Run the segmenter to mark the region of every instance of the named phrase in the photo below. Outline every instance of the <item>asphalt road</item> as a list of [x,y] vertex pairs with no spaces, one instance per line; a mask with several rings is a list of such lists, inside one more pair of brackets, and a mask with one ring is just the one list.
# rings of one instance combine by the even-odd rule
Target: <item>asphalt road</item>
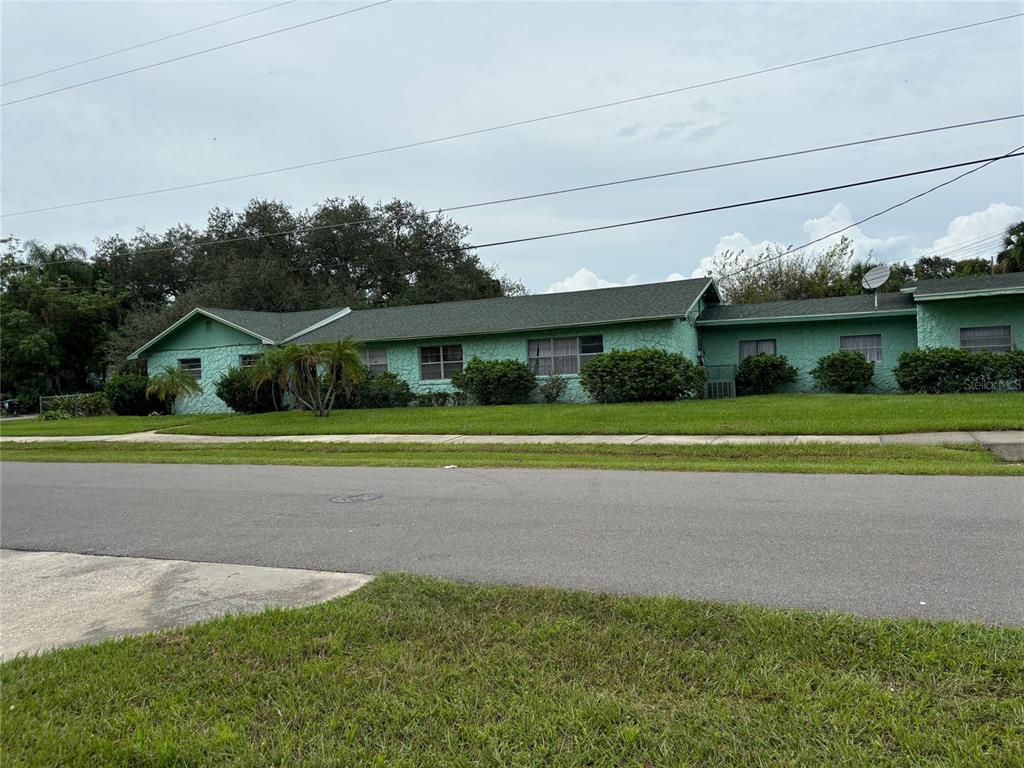
[[[562,586],[621,593],[674,594],[696,598],[845,611],[872,616],[916,616],[1024,624],[1024,478],[626,472],[570,470],[393,469],[166,465],[4,463],[0,469],[2,547],[374,573],[400,570],[470,581]],[[378,493],[381,497],[340,504],[334,497]]]

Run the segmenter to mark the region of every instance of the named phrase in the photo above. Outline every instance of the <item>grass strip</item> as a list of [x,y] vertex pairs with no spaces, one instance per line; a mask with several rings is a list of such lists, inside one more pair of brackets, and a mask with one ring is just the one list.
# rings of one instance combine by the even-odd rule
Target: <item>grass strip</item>
[[3,765],[574,766],[900,765],[1019,766],[1024,758],[1024,629],[951,622],[884,620],[662,598],[616,597],[551,589],[473,586],[403,575],[389,575],[346,598],[311,607],[216,620],[185,629],[15,659],[0,667]]
[[882,446],[818,443],[791,445],[705,445],[683,446],[628,445],[476,445],[297,443],[176,444],[81,442],[77,443],[3,444],[0,456],[4,461],[239,464],[265,464],[323,466],[436,467],[455,465],[462,467],[574,468],[636,470],[949,475],[1024,475],[1024,465],[1000,463],[992,454],[974,445],[940,446],[893,445]]

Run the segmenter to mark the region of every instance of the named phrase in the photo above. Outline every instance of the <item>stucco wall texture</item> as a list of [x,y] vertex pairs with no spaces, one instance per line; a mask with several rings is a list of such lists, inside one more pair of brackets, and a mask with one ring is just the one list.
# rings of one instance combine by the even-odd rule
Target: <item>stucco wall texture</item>
[[959,347],[959,329],[963,327],[1010,325],[1013,343],[1016,348],[1024,348],[1024,295],[1000,297],[987,297],[922,301],[918,302],[917,344],[921,347]]
[[776,353],[785,356],[798,371],[797,381],[788,387],[788,391],[811,391],[814,387],[810,374],[820,357],[840,349],[840,336],[853,335],[882,334],[882,360],[875,363],[874,391],[894,391],[898,389],[892,371],[901,352],[916,347],[917,335],[914,315],[903,315],[894,317],[803,322],[775,323],[760,322],[751,324],[701,327],[700,331],[705,363],[709,365],[736,365],[739,361],[739,345],[741,341],[776,339]]

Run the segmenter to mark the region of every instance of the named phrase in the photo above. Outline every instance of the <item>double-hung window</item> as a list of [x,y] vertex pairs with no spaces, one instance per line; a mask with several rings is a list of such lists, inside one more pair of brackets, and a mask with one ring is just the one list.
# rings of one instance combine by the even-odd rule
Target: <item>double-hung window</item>
[[776,355],[776,339],[763,339],[761,340],[741,340],[739,343],[739,359],[741,361],[753,355],[760,354]]
[[463,366],[463,353],[461,345],[436,346],[420,347],[420,380],[449,380],[454,372],[462,370]]
[[603,337],[599,335],[576,337],[559,337],[529,340],[527,344],[528,361],[532,371],[538,375],[550,375],[577,374],[584,365],[596,355],[603,352]]
[[862,335],[840,336],[840,350],[845,350],[857,352],[861,354],[870,362],[877,362],[882,360],[882,339],[881,334],[870,334],[866,335]]
[[372,377],[388,371],[388,363],[386,347],[363,347],[360,352],[363,364],[367,367],[370,376]]
[[960,328],[960,348],[971,351],[984,351],[998,353],[1009,351],[1012,347],[1011,326],[1006,325],[1001,326],[979,327],[970,327]]
[[184,359],[179,359],[178,362],[181,369],[198,381],[202,378],[202,362],[200,358],[186,358]]
[[243,368],[248,368],[253,366],[262,356],[262,354],[243,354],[239,356],[239,365]]

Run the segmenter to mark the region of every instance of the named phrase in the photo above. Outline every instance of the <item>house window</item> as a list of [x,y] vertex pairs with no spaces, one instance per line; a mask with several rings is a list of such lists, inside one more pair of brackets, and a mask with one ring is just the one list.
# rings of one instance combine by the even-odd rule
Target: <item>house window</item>
[[871,362],[877,362],[882,360],[881,334],[840,336],[840,349],[852,351],[863,354],[866,359]]
[[243,354],[239,356],[239,365],[243,368],[248,368],[253,366],[263,356],[260,354]]
[[1005,325],[1001,326],[960,328],[960,348],[971,351],[984,351],[998,353],[1009,351],[1012,347],[1011,326]]
[[367,367],[370,376],[372,377],[388,371],[388,361],[385,347],[364,347],[360,352],[363,364]]
[[598,335],[576,337],[561,337],[531,340],[527,341],[528,361],[532,371],[538,375],[577,374],[584,365],[596,355],[603,352],[603,337]]
[[200,358],[188,358],[184,359],[179,359],[178,363],[182,370],[183,370],[195,379],[199,381],[202,377],[202,362]]
[[422,380],[446,380],[451,378],[452,373],[463,369],[463,353],[461,345],[445,345],[441,346],[420,347],[420,376]]
[[748,357],[757,354],[776,355],[776,339],[764,339],[762,340],[739,341],[739,360],[741,361]]

